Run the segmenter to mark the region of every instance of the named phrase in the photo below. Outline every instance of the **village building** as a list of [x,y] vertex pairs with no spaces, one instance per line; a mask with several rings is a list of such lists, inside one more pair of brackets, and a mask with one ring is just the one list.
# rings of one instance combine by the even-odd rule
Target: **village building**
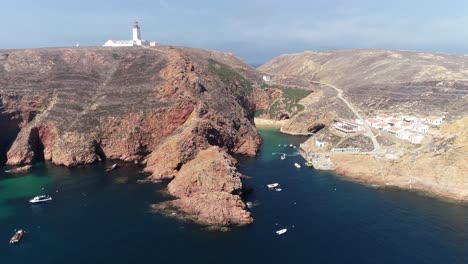
[[356,124],[348,121],[342,120],[338,121],[336,121],[334,125],[336,129],[342,132],[347,133],[355,133],[364,130],[362,126]]
[[399,138],[403,140],[409,140],[411,133],[405,130],[401,130],[395,135]]
[[418,123],[419,119],[417,117],[411,116],[402,116],[401,115],[400,120],[403,121],[411,123]]
[[394,126],[399,122],[400,122],[400,120],[393,118],[388,118],[390,119],[386,119],[388,120],[386,121],[389,125]]
[[405,121],[400,121],[396,123],[395,126],[402,129],[410,129],[413,125],[412,123]]
[[378,123],[376,126],[377,129],[385,131],[388,127],[390,127],[387,123],[381,122],[382,123]]
[[326,143],[325,141],[321,141],[316,139],[315,141],[315,145],[319,148],[323,148],[326,144]]
[[445,116],[440,117],[438,116],[429,116],[425,118],[424,117],[423,121],[428,124],[433,125],[434,125],[438,126],[442,124],[445,119]]
[[152,41],[146,41],[141,38],[141,31],[137,21],[134,21],[134,23],[132,31],[132,36],[133,36],[132,40],[109,40],[102,46],[109,47],[124,47],[143,46],[156,46],[156,42]]
[[402,129],[394,126],[386,126],[388,127],[384,128],[384,131],[386,131],[391,134],[394,134],[395,135],[399,133]]
[[408,141],[409,141],[414,144],[420,144],[424,138],[425,137],[419,134],[413,133],[412,132],[409,136]]
[[381,121],[373,118],[369,118],[365,121],[367,122],[369,126],[376,128],[377,128],[377,126],[380,122],[381,124]]
[[376,120],[377,119],[383,122],[387,122],[388,120],[393,118],[392,116],[385,114],[380,114],[376,116]]
[[271,76],[263,76],[263,80],[266,82],[270,82],[271,80]]
[[413,124],[410,129],[416,132],[421,133],[427,133],[429,131],[429,127],[427,125],[421,124]]

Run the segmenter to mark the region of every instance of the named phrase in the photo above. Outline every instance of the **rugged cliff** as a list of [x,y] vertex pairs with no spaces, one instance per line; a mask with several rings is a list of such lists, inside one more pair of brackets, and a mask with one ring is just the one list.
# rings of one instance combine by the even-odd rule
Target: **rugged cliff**
[[[254,105],[251,83],[257,81],[256,73],[231,54],[184,48],[163,47],[149,48],[111,48],[93,47],[0,51],[0,127],[5,129],[0,136],[0,158],[9,165],[23,165],[42,160],[49,160],[57,165],[73,166],[92,163],[104,159],[117,159],[125,161],[147,163],[147,170],[154,178],[174,179],[183,170],[187,174],[197,175],[203,172],[184,168],[185,164],[196,158],[199,152],[217,145],[220,155],[205,156],[209,159],[222,162],[232,153],[255,155],[260,140],[253,125]],[[211,206],[223,207],[226,199],[235,201],[226,210],[242,217],[207,221],[211,224],[242,224],[252,221],[239,197],[242,187],[236,185],[236,191],[213,188],[206,188],[195,193],[199,197],[205,195],[213,198]],[[191,197],[184,196],[179,209],[195,215],[193,209],[185,201]],[[218,177],[238,177],[237,171],[233,167],[229,170],[219,172]],[[208,210],[205,215],[216,213]]]

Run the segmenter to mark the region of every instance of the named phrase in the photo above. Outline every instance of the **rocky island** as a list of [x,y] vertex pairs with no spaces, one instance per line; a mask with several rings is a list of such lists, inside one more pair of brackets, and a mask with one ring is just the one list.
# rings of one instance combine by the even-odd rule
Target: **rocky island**
[[255,71],[231,54],[192,49],[157,46],[136,48],[106,48],[102,47],[38,49],[30,50],[0,50],[0,150],[0,162],[12,166],[25,166],[43,160],[70,167],[88,164],[107,159],[145,164],[150,178],[170,180],[169,192],[177,198],[170,204],[199,222],[216,225],[241,225],[251,223],[253,219],[240,198],[243,188],[232,154],[255,155],[261,141],[253,124],[255,107],[252,84],[260,78]]

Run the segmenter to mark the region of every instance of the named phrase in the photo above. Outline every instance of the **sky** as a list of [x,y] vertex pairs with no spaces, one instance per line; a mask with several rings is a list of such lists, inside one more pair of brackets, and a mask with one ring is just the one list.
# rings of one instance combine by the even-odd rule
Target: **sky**
[[185,46],[226,51],[232,52],[250,64],[258,65],[284,53],[293,53],[308,50],[325,50],[359,48],[429,51],[468,54],[468,1],[464,0],[390,0],[287,0],[283,1],[249,0],[222,1],[210,0],[134,0],[130,1],[90,0],[27,0],[0,0],[0,49],[52,47],[72,46],[79,42],[81,46],[92,46],[101,45],[108,39],[131,39],[131,29],[133,20],[137,19],[140,23],[143,39],[155,41],[163,45]]

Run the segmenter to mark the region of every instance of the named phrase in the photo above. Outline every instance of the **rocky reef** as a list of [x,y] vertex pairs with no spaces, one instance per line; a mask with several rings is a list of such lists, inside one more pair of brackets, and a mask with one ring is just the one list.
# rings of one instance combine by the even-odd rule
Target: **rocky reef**
[[[159,47],[153,48],[67,48],[1,51],[0,70],[0,125],[7,132],[0,135],[0,161],[9,165],[22,166],[46,159],[57,165],[74,166],[88,164],[105,159],[112,159],[147,164],[146,170],[155,179],[175,179],[170,185],[170,191],[177,199],[171,203],[204,223],[224,225],[251,223],[252,219],[240,197],[242,190],[240,179],[229,154],[255,155],[260,139],[253,124],[255,107],[250,83],[257,81],[258,77],[250,67],[231,54],[185,48]],[[208,175],[204,170],[194,169],[196,164],[207,162],[215,169],[227,168]],[[199,179],[203,187],[198,189],[193,177]]]

